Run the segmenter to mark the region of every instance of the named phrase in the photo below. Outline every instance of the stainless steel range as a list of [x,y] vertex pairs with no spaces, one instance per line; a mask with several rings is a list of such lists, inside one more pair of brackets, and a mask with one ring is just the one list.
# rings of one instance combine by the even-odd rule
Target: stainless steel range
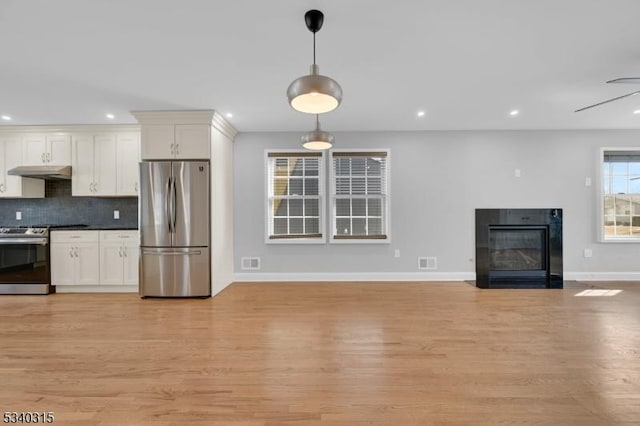
[[50,283],[50,264],[49,231],[47,227],[30,227],[26,228],[0,228],[0,294],[48,294],[55,291]]

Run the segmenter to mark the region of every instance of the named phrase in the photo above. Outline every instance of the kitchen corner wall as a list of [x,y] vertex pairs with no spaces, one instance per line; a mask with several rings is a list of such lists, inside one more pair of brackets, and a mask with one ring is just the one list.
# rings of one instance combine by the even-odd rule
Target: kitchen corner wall
[[[35,199],[0,199],[0,226],[16,226],[46,224],[83,224],[96,227],[109,228],[138,228],[138,197],[71,197],[71,181],[47,181],[45,185],[45,198]],[[119,210],[120,220],[113,219],[113,210]],[[22,212],[22,220],[16,220],[16,211]]]
[[[601,147],[640,147],[640,130],[518,131],[335,132],[336,149],[390,149],[391,244],[265,244],[265,149],[299,149],[300,133],[240,133],[234,142],[234,202],[235,272],[236,280],[255,280],[444,279],[473,279],[475,275],[475,208],[564,208],[564,270],[566,279],[640,279],[640,243],[601,243],[597,242],[599,182],[600,176],[598,157]],[[437,257],[437,271],[418,271],[418,256]],[[260,257],[261,270],[241,270],[242,257]],[[593,251],[593,257],[585,258],[582,251],[587,248]],[[591,177],[592,186],[585,186],[586,177]],[[327,219],[331,202],[327,197]],[[395,250],[399,250],[400,257],[394,257]]]

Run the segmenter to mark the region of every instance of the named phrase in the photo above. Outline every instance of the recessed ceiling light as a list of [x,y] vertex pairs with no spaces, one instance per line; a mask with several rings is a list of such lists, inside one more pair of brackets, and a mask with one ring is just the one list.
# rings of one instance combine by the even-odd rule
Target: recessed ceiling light
[[115,118],[114,114],[112,114],[108,113],[107,115],[106,113],[106,118],[110,119],[114,119]]
[[514,110],[510,111],[509,115],[511,116],[515,116],[519,114],[519,111],[517,110]]
[[228,118],[232,118],[233,116],[233,114],[229,112],[230,113],[226,113],[226,117]]
[[425,111],[418,111],[417,114],[418,117],[423,117],[425,115]]
[[11,119],[11,117],[6,115],[2,115],[1,118],[6,121],[10,121]]
[[640,109],[638,110],[633,111],[633,114],[640,114]]

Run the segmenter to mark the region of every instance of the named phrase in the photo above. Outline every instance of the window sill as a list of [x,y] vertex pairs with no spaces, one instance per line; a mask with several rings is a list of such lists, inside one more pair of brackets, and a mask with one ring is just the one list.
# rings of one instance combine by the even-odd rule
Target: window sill
[[331,244],[390,244],[392,239],[388,235],[386,239],[359,239],[355,238],[343,239],[337,239],[331,238],[330,241]]
[[266,244],[280,245],[285,244],[285,245],[308,244],[325,244],[326,240],[324,237],[320,238],[290,238],[274,239],[270,239],[268,236],[265,241]]
[[610,238],[608,239],[602,239],[598,242],[607,244],[612,243],[620,243],[627,244],[632,243],[639,244],[640,242],[640,238],[626,238],[614,239]]

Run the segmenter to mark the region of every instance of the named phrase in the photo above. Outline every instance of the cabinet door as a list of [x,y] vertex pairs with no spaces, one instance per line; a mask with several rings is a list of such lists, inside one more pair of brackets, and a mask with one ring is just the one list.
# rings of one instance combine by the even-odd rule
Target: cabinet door
[[46,139],[44,135],[28,135],[23,137],[22,142],[22,162],[24,166],[42,165],[46,164]]
[[69,285],[74,284],[74,271],[75,259],[72,244],[64,243],[52,244],[50,247],[51,271],[51,280],[53,285]]
[[105,243],[101,242],[100,245],[100,285],[123,285],[123,271],[124,249],[120,242]]
[[19,137],[0,139],[0,197],[8,197],[15,198],[19,197],[30,198],[40,198],[44,197],[44,181],[39,179],[24,178],[7,174],[8,171],[22,164],[22,145]]
[[124,245],[124,266],[123,271],[124,275],[124,279],[123,283],[126,285],[138,285],[139,257],[139,245],[136,243],[129,243]]
[[0,141],[0,155],[3,155],[4,161],[0,158],[0,181],[3,185],[0,189],[0,196],[13,197],[18,197],[22,196],[22,178],[18,176],[7,175],[6,172],[21,165],[22,154],[21,149],[20,140],[16,138],[14,139],[7,139],[3,141]]
[[94,195],[93,189],[94,177],[94,148],[93,137],[90,135],[76,135],[73,139],[72,172],[72,196],[90,196]]
[[75,251],[77,255],[74,266],[75,284],[82,285],[98,285],[100,276],[99,271],[99,243],[75,243]]
[[121,134],[117,136],[117,195],[126,195],[137,196],[139,188],[139,168],[140,144],[139,135],[135,133],[129,134]]
[[143,125],[141,132],[142,139],[141,144],[141,153],[142,159],[170,159],[174,157],[174,148],[175,142],[174,125]]
[[175,146],[176,158],[185,159],[208,159],[210,156],[210,132],[211,126],[204,124],[199,124],[195,125],[175,125]]
[[94,190],[95,195],[111,196],[116,195],[116,140],[115,135],[98,135],[94,137]]
[[7,166],[5,146],[5,140],[0,139],[0,197],[5,196],[4,194],[7,189],[6,181],[8,176],[7,173],[8,168]]
[[71,150],[71,138],[67,135],[47,135],[46,142],[47,151],[45,155],[48,165],[59,165],[64,166],[71,165],[71,159],[72,155]]

